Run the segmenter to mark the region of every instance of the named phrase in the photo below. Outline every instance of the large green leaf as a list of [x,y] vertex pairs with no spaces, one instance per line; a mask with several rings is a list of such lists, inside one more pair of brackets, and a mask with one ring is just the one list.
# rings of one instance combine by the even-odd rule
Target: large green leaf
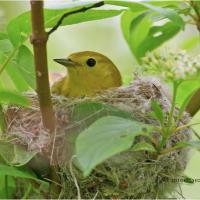
[[111,0],[106,0],[105,3],[106,4],[114,5],[116,6],[127,7],[131,9],[131,11],[135,12],[139,12],[147,10],[148,8],[143,5],[138,3],[138,2],[125,1]]
[[28,98],[27,100],[26,98],[22,96],[17,93],[10,91],[4,90],[0,90],[0,103],[5,103],[14,104],[22,106],[28,106],[29,104]]
[[124,12],[121,17],[121,26],[123,34],[128,44],[129,44],[130,32],[130,26],[134,18],[135,18],[141,13],[135,12],[133,12],[128,10]]
[[0,174],[0,199],[12,199],[14,194],[15,194],[15,191],[16,185],[13,177],[7,176],[3,176]]
[[200,87],[200,81],[198,80],[188,80],[190,81],[186,81],[182,83],[181,84],[179,87],[177,97],[177,101],[176,101],[179,106],[181,106],[184,102],[187,99],[185,98],[189,98],[189,94],[190,96],[193,90],[194,91]]
[[76,152],[78,160],[78,164],[84,175],[85,176],[89,175],[93,168],[107,159],[117,154],[130,148],[133,143],[134,139],[137,135],[143,134],[145,133],[144,129],[149,129],[150,127],[145,124],[135,121],[114,116],[106,116],[108,117],[103,117],[94,122],[90,127],[81,133],[78,137],[76,141]]
[[2,32],[0,32],[0,40],[8,39],[8,37],[6,33]]
[[[131,50],[138,60],[145,55],[148,51],[152,51],[154,49],[158,47],[171,38],[177,34],[180,30],[184,28],[184,22],[177,12],[170,8],[166,8],[150,5],[152,4],[143,3],[137,2],[139,3],[133,2],[147,9],[138,9],[135,11],[127,11],[123,13],[121,20],[121,27],[125,38]],[[163,22],[164,19],[169,21]],[[128,3],[125,4],[131,4],[130,2]]]
[[200,141],[191,141],[187,142],[180,142],[175,145],[174,149],[184,148],[189,147],[196,149],[198,151],[200,151]]
[[[6,67],[4,72],[8,74],[10,79],[12,80],[13,84],[14,84],[17,91],[22,92],[27,91],[29,88],[29,86],[22,75],[22,74],[19,69],[18,65],[14,62],[10,62]],[[7,88],[10,89],[9,85]]]
[[24,45],[20,47],[19,50],[18,54],[17,59],[18,68],[20,72],[24,79],[31,88],[35,89],[36,87],[36,81],[34,68],[34,64],[33,55],[31,51],[25,46]]
[[130,35],[129,37],[132,51],[136,53],[134,54],[137,54],[138,49],[141,48],[140,44],[144,41],[147,36],[148,38],[149,31],[152,25],[152,21],[148,13],[142,13],[142,14],[138,16],[131,22],[130,29]]
[[144,6],[150,10],[159,14],[165,18],[167,18],[173,22],[174,24],[183,29],[185,24],[183,20],[176,11],[170,8],[165,7],[165,8],[160,7],[151,5],[147,3],[140,3],[140,2],[138,3]]
[[[123,10],[89,10],[85,12],[76,13],[78,14],[71,15],[63,20],[62,26],[67,25],[76,24],[78,23],[90,21],[103,19],[113,17],[118,15],[122,13]],[[45,13],[45,26],[46,28],[50,28],[55,25],[62,15],[68,11],[69,10],[46,10]]]
[[8,53],[12,51],[13,49],[13,47],[10,41],[11,40],[6,39],[2,39],[1,41],[0,39],[0,51],[4,53]]
[[148,9],[148,5],[156,6],[169,7],[176,7],[178,6],[180,2],[176,1],[150,1],[146,2],[148,3],[147,5],[138,1],[137,3],[137,1],[123,0],[124,1],[120,0],[105,0],[105,4],[115,5],[116,6],[127,7],[131,9],[131,10],[135,12],[147,10]]
[[23,42],[27,40],[29,35],[31,31],[31,19],[30,12],[26,12],[11,20],[7,26],[7,31],[9,38],[12,43],[16,48],[22,44]]
[[19,168],[11,166],[10,166],[3,164],[0,163],[0,175],[3,176],[8,176],[20,178],[24,179],[28,179],[36,181],[39,183],[41,183],[45,185],[46,186],[48,186],[48,183],[37,178],[35,174],[30,171],[27,170],[23,168]]
[[180,31],[180,27],[176,26],[173,22],[169,22],[162,26],[153,26],[150,30],[148,36],[141,42],[139,47],[137,49],[136,53],[137,57],[142,57],[147,53],[145,52],[151,51],[158,47],[168,40],[174,36]]
[[133,146],[131,149],[133,151],[145,151],[152,152],[156,152],[156,150],[153,145],[152,145],[148,143],[143,141],[143,142],[138,143],[134,145]]
[[[12,60],[8,63],[0,75],[0,83],[1,81],[0,88],[3,89],[13,89],[19,91],[19,92],[26,91],[29,87],[25,81],[19,70],[15,60],[15,55]],[[5,63],[6,59],[8,59],[8,55],[4,52],[1,52],[0,50],[0,65],[4,63]]]
[[12,143],[0,141],[0,155],[7,164],[17,166],[22,166],[29,162],[38,152],[36,151],[29,152],[27,151],[22,147],[18,145],[10,144]]
[[[20,46],[25,40],[27,40],[31,32],[31,21],[30,12],[26,12],[10,21],[9,25],[8,23],[7,29],[8,35],[13,45],[16,47]],[[113,17],[118,15],[123,11],[121,10],[101,10],[97,9],[99,10],[89,10],[85,12],[75,14],[68,17],[64,19],[62,25],[66,25],[75,24],[88,21],[97,20]],[[54,26],[61,17],[64,14],[73,10],[75,10],[81,8],[79,5],[78,7],[59,10],[50,10],[46,9],[44,10],[45,20],[45,26],[46,28],[50,28]],[[88,6],[92,4],[88,4],[87,6]]]

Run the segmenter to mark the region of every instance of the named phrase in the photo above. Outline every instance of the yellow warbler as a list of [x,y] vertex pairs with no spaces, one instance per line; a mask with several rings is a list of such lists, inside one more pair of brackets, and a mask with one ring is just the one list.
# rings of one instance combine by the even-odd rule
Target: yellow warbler
[[83,51],[85,52],[80,52],[72,54],[66,59],[55,59],[53,60],[67,67],[68,72],[66,76],[58,81],[54,83],[51,89],[52,93],[68,97],[92,96],[93,95],[109,88],[117,87],[121,85],[121,77],[120,73],[117,68],[110,59],[103,55],[99,53],[90,51]]

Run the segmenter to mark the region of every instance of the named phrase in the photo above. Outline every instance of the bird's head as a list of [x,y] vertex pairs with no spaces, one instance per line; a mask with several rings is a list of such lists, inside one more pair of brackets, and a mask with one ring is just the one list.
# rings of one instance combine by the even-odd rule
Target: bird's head
[[113,87],[117,87],[121,85],[121,77],[120,73],[117,68],[111,60],[105,56],[99,53],[90,51],[83,51],[85,52],[80,52],[71,54],[67,59],[54,59],[54,61],[63,65],[68,68],[67,69],[70,82],[70,83],[75,90],[79,89],[83,91],[86,91],[86,93],[93,93],[100,90],[107,89]]

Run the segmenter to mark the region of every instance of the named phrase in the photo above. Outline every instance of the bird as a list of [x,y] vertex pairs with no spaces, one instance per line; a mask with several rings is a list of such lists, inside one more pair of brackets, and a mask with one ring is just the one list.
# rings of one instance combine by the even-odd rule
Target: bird
[[78,52],[71,54],[68,58],[60,59],[54,59],[54,61],[66,67],[67,69],[67,75],[63,77],[54,83],[51,88],[52,93],[60,96],[71,97],[78,97],[93,96],[105,90],[118,87],[122,85],[122,80],[121,75],[119,71],[115,65],[109,58],[104,55],[97,52],[89,51],[84,51],[82,52]]

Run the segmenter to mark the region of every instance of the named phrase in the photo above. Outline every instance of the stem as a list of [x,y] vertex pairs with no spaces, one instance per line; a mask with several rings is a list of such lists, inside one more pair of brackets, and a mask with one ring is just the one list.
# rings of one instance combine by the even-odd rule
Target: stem
[[174,82],[173,85],[173,95],[172,100],[171,107],[168,120],[167,127],[168,131],[171,131],[168,129],[170,129],[173,118],[173,116],[175,108],[176,101],[177,91],[179,84],[180,83]]
[[175,129],[173,133],[175,133],[182,130],[190,127],[190,126],[199,125],[200,123],[194,123],[192,124],[188,124],[180,126]]
[[2,136],[5,132],[7,128],[7,126],[4,114],[2,105],[0,105],[0,126],[1,132],[0,136]]
[[38,95],[43,124],[45,128],[46,128],[52,132],[55,130],[55,118],[54,114],[51,100],[50,95],[49,79],[48,75],[47,58],[47,52],[46,48],[47,40],[48,38],[44,28],[44,23],[43,4],[43,0],[30,0],[31,4],[32,24],[32,30],[31,43],[33,44],[34,54],[35,67],[36,77],[37,90],[36,90]]
[[159,152],[164,145],[165,145],[167,140],[171,134],[172,129],[170,128],[173,127],[172,125],[174,110],[175,110],[176,100],[177,92],[179,84],[178,82],[173,82],[173,95],[171,104],[171,108],[169,113],[169,117],[167,122],[167,126],[166,129],[163,129],[163,134],[162,139],[159,146],[158,150]]

